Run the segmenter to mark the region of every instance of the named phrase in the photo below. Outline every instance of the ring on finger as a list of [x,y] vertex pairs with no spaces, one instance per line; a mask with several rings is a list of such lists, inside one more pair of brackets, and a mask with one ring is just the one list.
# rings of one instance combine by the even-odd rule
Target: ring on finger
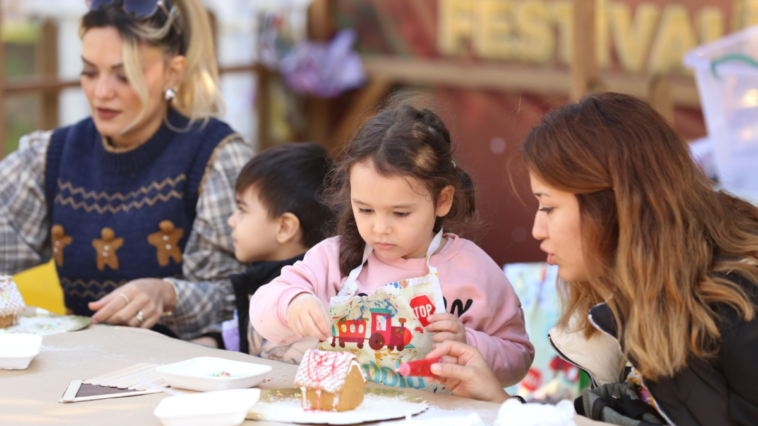
[[118,292],[118,295],[122,297],[126,302],[127,306],[130,302],[130,299],[122,292]]
[[136,319],[141,323],[143,323],[145,319],[142,311],[139,311],[136,316]]

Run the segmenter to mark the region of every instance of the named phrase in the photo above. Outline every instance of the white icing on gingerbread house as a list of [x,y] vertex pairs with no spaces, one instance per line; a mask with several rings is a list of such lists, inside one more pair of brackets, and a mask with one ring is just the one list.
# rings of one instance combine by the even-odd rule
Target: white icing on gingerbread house
[[25,303],[11,276],[0,276],[0,317],[3,317],[13,315],[19,315],[25,311]]
[[365,384],[366,380],[365,375],[360,365],[356,360],[355,355],[350,352],[338,352],[322,351],[311,349],[305,353],[297,373],[294,384],[297,387],[329,392],[335,394],[341,392],[345,384],[346,379],[354,365],[358,368]]

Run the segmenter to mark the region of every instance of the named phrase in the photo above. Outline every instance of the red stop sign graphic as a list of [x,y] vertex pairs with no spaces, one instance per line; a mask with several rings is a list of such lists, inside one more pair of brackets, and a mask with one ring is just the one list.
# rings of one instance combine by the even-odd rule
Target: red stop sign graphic
[[540,371],[532,366],[526,376],[521,383],[521,386],[530,392],[537,390],[542,384],[542,375]]
[[410,300],[410,305],[414,312],[414,313],[424,327],[428,326],[430,323],[427,317],[435,313],[436,309],[434,305],[430,300],[428,296],[424,295],[419,295]]

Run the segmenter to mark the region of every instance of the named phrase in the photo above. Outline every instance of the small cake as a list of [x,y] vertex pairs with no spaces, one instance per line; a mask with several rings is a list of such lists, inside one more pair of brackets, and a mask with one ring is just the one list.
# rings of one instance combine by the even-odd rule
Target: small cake
[[302,395],[302,405],[304,409],[309,409],[340,412],[352,410],[359,406],[363,400],[366,379],[365,375],[354,354],[350,352],[339,352],[321,351],[313,349],[306,352],[302,360],[295,379],[295,386],[300,388]]
[[0,276],[0,328],[8,328],[12,326],[18,325],[20,316],[25,310],[25,304],[21,295],[15,284],[10,276]]

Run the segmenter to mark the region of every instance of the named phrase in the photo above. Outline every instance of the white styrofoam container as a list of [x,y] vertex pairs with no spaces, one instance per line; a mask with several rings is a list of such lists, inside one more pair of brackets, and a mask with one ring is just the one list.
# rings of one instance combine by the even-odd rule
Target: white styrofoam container
[[249,409],[254,406],[260,397],[260,389],[239,389],[233,390],[182,395],[166,398],[162,400],[154,411],[154,415],[160,419],[164,426],[236,426],[243,422]]
[[756,25],[694,49],[684,56],[684,64],[693,69],[696,80],[709,137],[714,143],[714,159],[720,184],[728,190],[758,192],[758,174],[754,171],[758,160],[758,25]]
[[[157,370],[171,387],[200,391],[214,391],[249,388],[257,385],[263,381],[265,374],[272,370],[272,366],[230,360],[222,358],[208,357],[199,357],[177,363],[159,366]],[[229,372],[233,377],[213,377],[222,372]]]
[[17,370],[26,369],[29,365],[31,361],[40,351],[42,340],[41,336],[29,334],[0,334],[0,369]]

